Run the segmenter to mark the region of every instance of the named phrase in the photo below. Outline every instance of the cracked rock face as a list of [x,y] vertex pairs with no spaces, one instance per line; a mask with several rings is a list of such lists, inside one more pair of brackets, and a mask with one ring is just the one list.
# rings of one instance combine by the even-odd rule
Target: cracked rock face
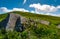
[[8,29],[13,30],[14,27],[16,23],[17,18],[18,20],[19,15],[11,13],[10,14],[9,20],[7,24],[6,31]]
[[[23,30],[23,26],[21,24],[22,21],[21,20],[22,17],[19,14],[10,13],[9,19],[6,27],[6,30],[8,30],[8,31],[10,30],[13,31],[16,28],[18,32],[19,30],[22,31]],[[18,30],[18,29],[20,29]]]

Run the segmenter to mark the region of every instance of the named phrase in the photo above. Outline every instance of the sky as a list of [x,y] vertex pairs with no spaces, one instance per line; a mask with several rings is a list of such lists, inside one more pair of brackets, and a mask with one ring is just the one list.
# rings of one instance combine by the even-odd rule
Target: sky
[[60,0],[0,0],[0,14],[3,14],[7,12],[16,11],[21,11],[34,13],[39,14],[50,15],[55,16],[59,16],[60,18]]

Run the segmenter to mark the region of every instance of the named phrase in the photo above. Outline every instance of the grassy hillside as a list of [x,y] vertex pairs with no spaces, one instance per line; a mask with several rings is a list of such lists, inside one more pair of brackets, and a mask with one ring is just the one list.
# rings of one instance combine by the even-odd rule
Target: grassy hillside
[[[41,14],[33,14],[33,13],[28,13],[28,12],[18,12],[18,11],[10,12],[10,13],[20,14],[22,16],[26,17],[26,18],[28,18],[28,19],[30,18],[34,20],[45,20],[51,22],[51,25],[44,25],[44,24],[40,24],[39,22],[37,22],[37,26],[31,25],[31,23],[29,22],[30,24],[29,25],[26,25],[27,28],[23,32],[14,32],[14,31],[13,32],[7,32],[7,33],[5,33],[5,35],[1,31],[0,34],[2,34],[2,35],[0,35],[0,38],[4,38],[5,39],[8,38],[8,39],[60,39],[60,29],[56,28],[57,25],[56,24],[59,24],[60,22],[59,20],[60,20],[60,17],[48,16],[47,15],[41,15]],[[8,16],[8,14],[2,14],[2,15],[0,15],[0,22],[3,21]],[[30,26],[29,28],[28,26]],[[13,33],[11,34],[11,33]],[[3,31],[3,30],[2,30]],[[4,36],[3,35],[4,35]],[[3,37],[2,36],[3,36]],[[7,36],[7,37],[6,37]]]
[[39,20],[41,20],[39,19],[49,21],[53,24],[59,24],[60,22],[60,17],[49,16],[47,15],[36,14],[25,12],[18,12],[14,11],[16,12],[12,12],[15,13],[19,14],[27,18],[30,18],[36,20],[36,19]]
[[[13,11],[15,12],[11,12],[14,13],[19,14],[25,17],[35,19],[40,19],[49,21],[53,23],[59,23],[60,21],[59,22],[60,18],[60,17],[49,16],[47,15],[35,14],[27,12],[23,12]],[[2,14],[1,16],[0,14],[0,19],[1,21],[7,17],[7,14]]]
[[6,18],[8,14],[0,14],[0,22]]

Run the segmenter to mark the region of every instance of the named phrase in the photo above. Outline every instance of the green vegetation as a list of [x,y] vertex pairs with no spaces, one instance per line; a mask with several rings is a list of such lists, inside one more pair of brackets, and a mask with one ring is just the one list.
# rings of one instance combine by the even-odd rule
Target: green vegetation
[[41,20],[39,19],[49,21],[53,24],[59,24],[60,22],[60,17],[56,17],[47,15],[36,14],[25,12],[19,12],[15,11],[11,13],[16,13],[28,18],[30,18],[36,20],[36,19],[39,20]]
[[[37,20],[40,20],[41,19],[41,20],[45,20],[51,22],[52,24],[48,26],[48,25],[41,24],[37,22],[36,24],[37,24],[36,26],[33,24],[33,25],[31,25],[31,22],[29,22],[29,25],[25,25],[27,27],[23,32],[16,32],[16,31],[5,31],[4,29],[0,30],[0,39],[60,39],[60,29],[56,28],[57,25],[56,24],[59,24],[60,22],[59,20],[60,20],[60,17],[48,16],[47,15],[39,15],[39,14],[28,13],[28,12],[17,12],[17,11],[12,12],[12,13],[15,13],[15,14],[20,14],[21,16],[23,16],[29,19],[30,18],[34,20],[38,19]],[[0,15],[0,21],[4,20],[7,17],[7,14]],[[11,13],[11,12],[10,13]]]
[[3,14],[1,15],[0,13],[0,22],[6,18],[8,14]]
[[4,29],[0,30],[0,39],[60,39],[60,30],[56,28],[48,26],[42,25],[40,26],[38,26],[34,27],[36,26],[31,26],[31,27],[26,29],[26,30],[22,32],[10,31],[5,31]]

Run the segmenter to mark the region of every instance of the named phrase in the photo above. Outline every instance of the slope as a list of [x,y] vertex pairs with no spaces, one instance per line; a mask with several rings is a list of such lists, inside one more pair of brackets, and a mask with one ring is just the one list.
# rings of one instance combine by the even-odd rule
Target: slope
[[[12,12],[8,12],[10,13],[18,14],[27,18],[28,19],[32,19],[35,24],[36,22],[36,26],[34,23],[33,25],[31,21],[28,22],[30,23],[26,25],[25,24],[26,28],[23,32],[20,32],[22,36],[22,39],[60,39],[60,29],[55,27],[59,24],[60,24],[60,20],[59,22],[60,18],[60,17],[49,16],[47,15],[35,14],[27,12],[23,12],[16,11]],[[9,15],[7,14],[9,13],[0,15],[0,22],[1,22]],[[52,24],[47,25],[39,23],[40,20],[44,20],[50,22]],[[9,33],[8,36],[11,34],[11,35],[13,34]],[[15,34],[13,35],[15,36]],[[14,33],[14,32],[13,31],[13,33]],[[20,35],[19,34],[19,36],[20,36]],[[11,38],[11,37],[10,36],[10,38]],[[15,37],[15,38],[16,38],[17,37]]]

